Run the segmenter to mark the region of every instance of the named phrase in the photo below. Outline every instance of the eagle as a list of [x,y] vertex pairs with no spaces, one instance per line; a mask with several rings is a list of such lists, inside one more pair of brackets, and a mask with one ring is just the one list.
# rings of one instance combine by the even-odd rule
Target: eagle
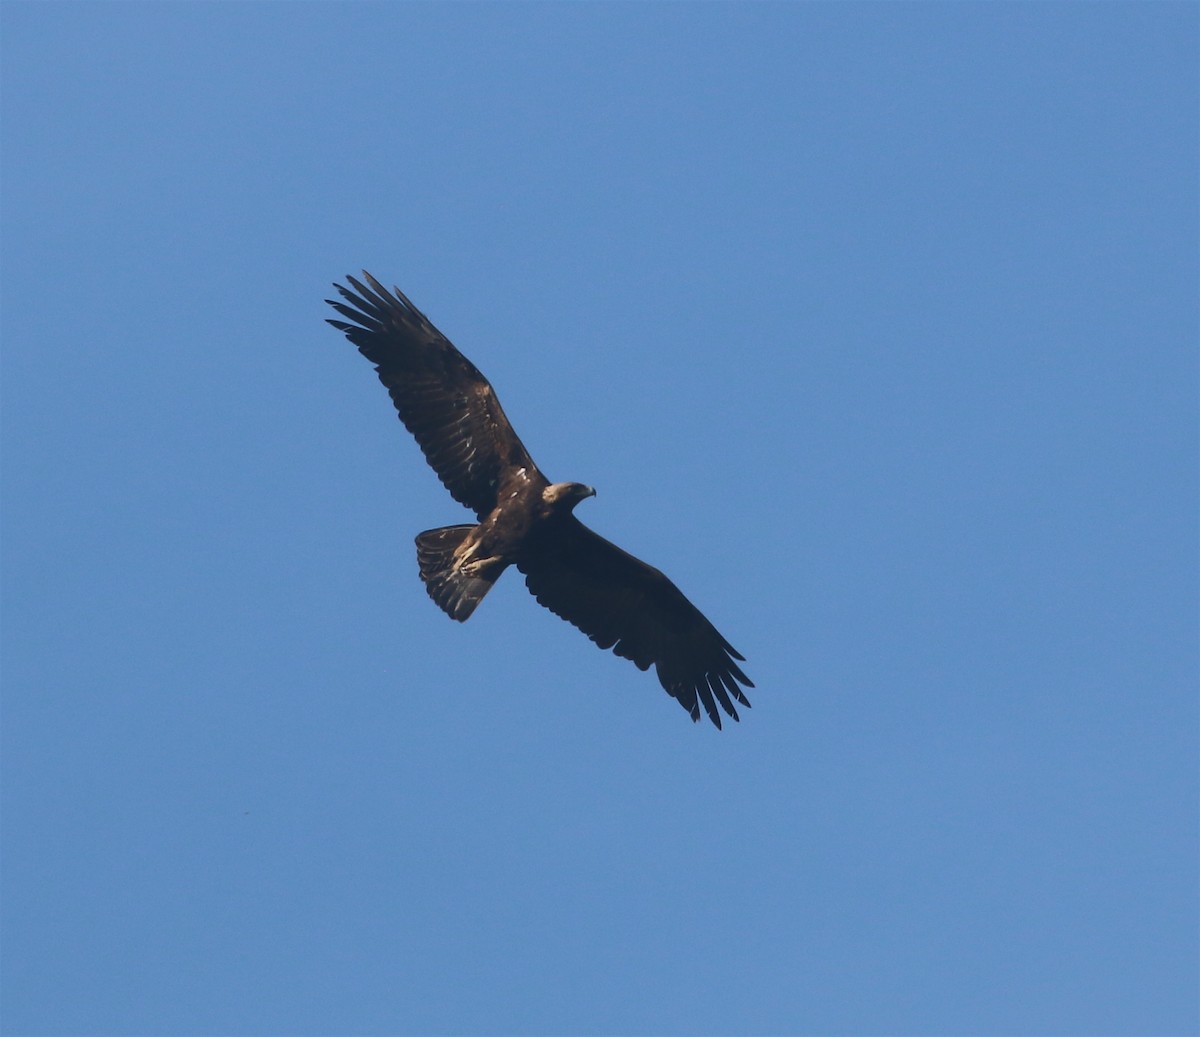
[[653,665],[663,688],[697,721],[701,707],[718,730],[722,727],[721,710],[737,722],[737,705],[751,706],[740,685],[754,687],[736,663],[744,658],[665,575],[595,533],[574,516],[574,507],[597,491],[579,482],[551,482],[539,469],[511,425],[490,382],[396,287],[391,293],[364,270],[365,284],[348,275],[349,288],[333,284],[344,301],[326,300],[345,320],[328,319],[373,365],[401,420],[452,497],[475,513],[477,522],[426,530],[416,537],[419,574],[431,599],[453,619],[465,622],[508,566],[516,566],[537,602],[582,631],[598,646],[632,662],[643,672]]

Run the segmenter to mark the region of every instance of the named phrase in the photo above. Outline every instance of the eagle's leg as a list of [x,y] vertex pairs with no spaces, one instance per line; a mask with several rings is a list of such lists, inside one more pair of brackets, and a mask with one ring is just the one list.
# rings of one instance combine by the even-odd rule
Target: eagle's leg
[[480,551],[484,542],[482,537],[468,537],[455,553],[453,571],[462,573],[467,576],[494,580],[509,562],[499,556],[475,557]]
[[461,560],[455,564],[455,570],[471,577],[486,578],[495,578],[490,574],[500,575],[497,570],[501,571],[509,564],[505,559],[496,556],[469,560]]

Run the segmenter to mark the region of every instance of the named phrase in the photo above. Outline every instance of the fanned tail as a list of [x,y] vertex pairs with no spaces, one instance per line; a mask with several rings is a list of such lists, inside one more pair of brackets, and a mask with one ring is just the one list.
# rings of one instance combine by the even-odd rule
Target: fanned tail
[[423,531],[416,539],[420,576],[429,595],[439,607],[454,619],[461,622],[466,620],[491,588],[502,571],[502,567],[490,568],[483,572],[470,575],[456,568],[456,553],[466,538],[476,527],[472,525],[458,525]]

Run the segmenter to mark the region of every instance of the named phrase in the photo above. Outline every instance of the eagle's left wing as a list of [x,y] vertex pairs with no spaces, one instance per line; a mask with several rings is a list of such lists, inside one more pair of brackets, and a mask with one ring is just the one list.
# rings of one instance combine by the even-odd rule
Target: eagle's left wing
[[396,288],[390,293],[364,270],[365,284],[352,277],[346,278],[355,291],[334,285],[345,301],[327,300],[347,321],[329,320],[372,362],[406,428],[413,434],[431,467],[455,499],[472,509],[481,520],[496,506],[498,490],[512,472],[523,468],[530,478],[539,478],[541,474],[510,424],[493,389],[481,372]]
[[596,534],[570,515],[559,528],[517,563],[537,601],[581,630],[600,647],[632,661],[643,671],[653,663],[662,686],[698,721],[701,703],[711,721],[720,729],[721,717],[717,704],[735,720],[739,719],[734,703],[751,706],[738,684],[754,687],[734,660],[745,660],[666,576]]

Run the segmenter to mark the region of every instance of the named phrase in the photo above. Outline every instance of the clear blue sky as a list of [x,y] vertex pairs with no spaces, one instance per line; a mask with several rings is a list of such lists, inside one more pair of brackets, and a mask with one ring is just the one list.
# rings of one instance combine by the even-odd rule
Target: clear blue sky
[[[782,1034],[1183,1035],[1197,1032],[1197,6],[1193,4],[715,5],[3,4],[3,1034],[40,1035]],[[597,486],[580,517],[671,576],[748,658],[755,708],[724,732],[691,723],[656,683],[538,607],[512,572],[465,626],[437,611],[417,581],[413,535],[464,519],[400,425],[368,365],[324,321],[330,282],[363,267],[404,289],[491,379],[523,439],[548,474]]]

